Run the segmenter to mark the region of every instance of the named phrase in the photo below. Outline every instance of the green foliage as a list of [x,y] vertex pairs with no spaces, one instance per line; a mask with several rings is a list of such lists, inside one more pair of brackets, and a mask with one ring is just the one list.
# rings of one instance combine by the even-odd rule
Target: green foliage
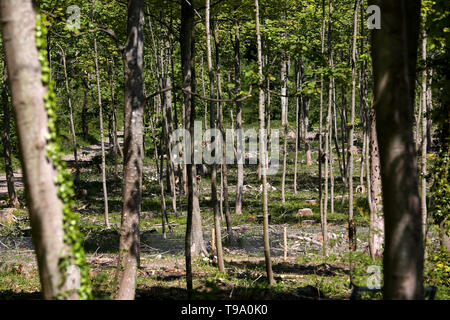
[[432,265],[428,273],[428,281],[437,286],[441,286],[450,287],[450,254],[445,248],[441,248],[440,250],[433,253],[430,258]]
[[434,180],[431,190],[430,209],[435,222],[438,224],[444,223],[447,234],[450,230],[450,210],[449,212],[450,204],[450,195],[449,174],[449,166],[450,158],[447,152],[442,153],[442,148],[441,151],[436,158],[432,169],[432,173]]
[[[82,235],[79,229],[79,216],[72,211],[74,193],[73,186],[73,182],[70,171],[66,167],[66,163],[61,159],[62,153],[61,147],[58,142],[59,138],[58,131],[58,118],[55,111],[56,101],[56,97],[53,88],[53,81],[50,80],[50,70],[47,59],[47,45],[46,40],[47,30],[45,17],[40,14],[37,15],[36,36],[36,41],[39,52],[39,60],[41,64],[42,76],[42,82],[47,91],[44,97],[44,102],[48,118],[47,151],[47,157],[51,160],[56,172],[55,182],[58,187],[57,194],[63,205],[63,218],[64,242],[71,251],[68,255],[62,254],[59,265],[63,277],[61,285],[65,283],[67,269],[73,262],[80,270],[81,282],[79,290],[80,299],[89,299],[92,297],[90,285],[89,270],[82,244]],[[61,294],[60,299],[65,297]]]

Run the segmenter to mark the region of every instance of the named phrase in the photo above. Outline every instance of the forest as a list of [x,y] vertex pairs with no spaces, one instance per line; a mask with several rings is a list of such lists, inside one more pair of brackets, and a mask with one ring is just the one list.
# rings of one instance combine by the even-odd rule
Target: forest
[[43,0],[0,0],[0,78],[0,300],[435,300],[450,300],[450,187],[449,183],[450,55],[450,1],[444,0]]

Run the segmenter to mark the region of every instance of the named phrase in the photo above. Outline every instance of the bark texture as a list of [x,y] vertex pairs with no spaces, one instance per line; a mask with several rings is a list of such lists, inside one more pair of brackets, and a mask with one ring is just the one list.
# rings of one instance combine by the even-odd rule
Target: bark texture
[[119,288],[117,299],[124,300],[135,299],[136,272],[139,262],[140,241],[139,236],[139,228],[142,194],[143,142],[143,115],[145,100],[143,92],[144,32],[144,0],[130,0],[128,5],[127,40],[123,54],[125,91],[124,96],[124,155],[123,178],[123,206],[120,235],[119,260],[118,270],[119,276]]
[[45,90],[41,81],[41,67],[39,63],[35,37],[36,15],[32,0],[5,0],[0,2],[0,11],[2,26],[3,45],[5,52],[19,141],[25,188],[32,229],[32,237],[37,259],[43,295],[45,299],[55,299],[62,289],[60,285],[62,277],[58,263],[64,248],[62,223],[62,205],[57,196],[57,188],[53,181],[55,174],[51,160],[46,157],[47,114],[44,105],[44,98]]
[[380,152],[385,228],[384,277],[384,299],[423,299],[423,243],[416,151],[413,134],[416,67],[420,14],[420,0],[401,0],[397,1],[379,0],[368,2],[381,7],[381,29],[372,31],[372,53],[374,80],[374,90],[377,131]]

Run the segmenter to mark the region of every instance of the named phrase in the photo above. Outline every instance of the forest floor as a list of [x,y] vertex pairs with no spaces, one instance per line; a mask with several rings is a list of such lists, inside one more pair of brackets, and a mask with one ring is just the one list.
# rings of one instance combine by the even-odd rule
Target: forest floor
[[[242,215],[234,215],[235,166],[229,167],[229,186],[234,240],[231,244],[223,227],[226,274],[218,271],[213,255],[201,256],[193,262],[195,299],[349,299],[351,294],[350,275],[354,284],[365,287],[368,281],[378,277],[369,269],[382,271],[382,258],[372,260],[368,253],[368,211],[364,194],[357,194],[355,199],[358,247],[356,252],[349,252],[347,233],[347,205],[345,197],[335,196],[334,213],[328,213],[329,233],[329,257],[323,257],[319,209],[317,183],[317,167],[306,167],[302,151],[299,164],[298,193],[292,192],[294,141],[289,141],[286,194],[286,202],[281,204],[281,173],[270,177],[269,210],[271,216],[270,237],[272,261],[276,284],[270,287],[266,282],[262,231],[262,227],[257,218],[261,211],[261,194],[255,166],[245,166],[245,189]],[[154,162],[149,155],[144,162],[144,185],[141,221],[141,260],[137,278],[137,299],[186,299],[184,244],[186,213],[186,198],[182,199],[178,217],[169,211],[169,219],[173,229],[164,238],[161,232],[160,194]],[[121,180],[113,175],[113,155],[107,154],[107,175],[111,229],[104,227],[102,189],[100,163],[100,148],[98,144],[80,149],[81,181],[78,188],[87,190],[87,196],[76,199],[75,209],[80,215],[80,226],[85,238],[83,242],[91,269],[91,277],[95,299],[111,299],[116,289],[114,278],[118,251],[121,204]],[[29,220],[22,189],[21,178],[18,171],[16,178],[21,207],[14,212],[15,220],[11,224],[1,223],[0,228],[0,299],[41,299],[39,279],[33,248]],[[437,299],[450,299],[449,280],[436,273],[436,259],[438,242],[436,232],[432,227],[428,235],[428,255],[425,278],[426,284],[438,286]],[[211,231],[213,224],[213,216],[210,207],[210,181],[206,175],[199,184],[200,204],[202,212],[203,234],[207,251],[211,253]],[[0,209],[5,207],[6,193],[4,177],[0,177]],[[314,212],[312,217],[297,217],[297,211],[303,208],[309,208]],[[284,227],[287,231],[287,260],[283,256]],[[364,293],[360,298],[371,299],[381,299],[380,293],[372,294]],[[335,195],[342,195],[342,188],[337,181]],[[171,208],[170,194],[166,194],[167,208]],[[65,159],[72,166],[73,157],[69,154]],[[336,180],[340,174],[336,167]],[[313,152],[313,159],[318,157]]]

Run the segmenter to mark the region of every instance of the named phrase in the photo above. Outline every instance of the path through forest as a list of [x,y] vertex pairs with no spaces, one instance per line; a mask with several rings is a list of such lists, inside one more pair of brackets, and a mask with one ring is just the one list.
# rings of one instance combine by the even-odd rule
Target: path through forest
[[[99,141],[98,143],[85,147],[78,149],[78,159],[81,169],[88,167],[88,164],[96,157],[101,155],[101,145]],[[15,186],[16,190],[22,190],[24,186],[23,181],[22,170],[18,168],[14,173]],[[5,175],[0,175],[0,198],[2,198],[8,194],[7,184]],[[69,164],[74,162],[74,156],[72,152],[63,156],[61,160],[67,161]],[[117,133],[119,145],[123,148],[123,131],[118,131]],[[109,150],[112,146],[111,143],[104,141],[105,150]]]

